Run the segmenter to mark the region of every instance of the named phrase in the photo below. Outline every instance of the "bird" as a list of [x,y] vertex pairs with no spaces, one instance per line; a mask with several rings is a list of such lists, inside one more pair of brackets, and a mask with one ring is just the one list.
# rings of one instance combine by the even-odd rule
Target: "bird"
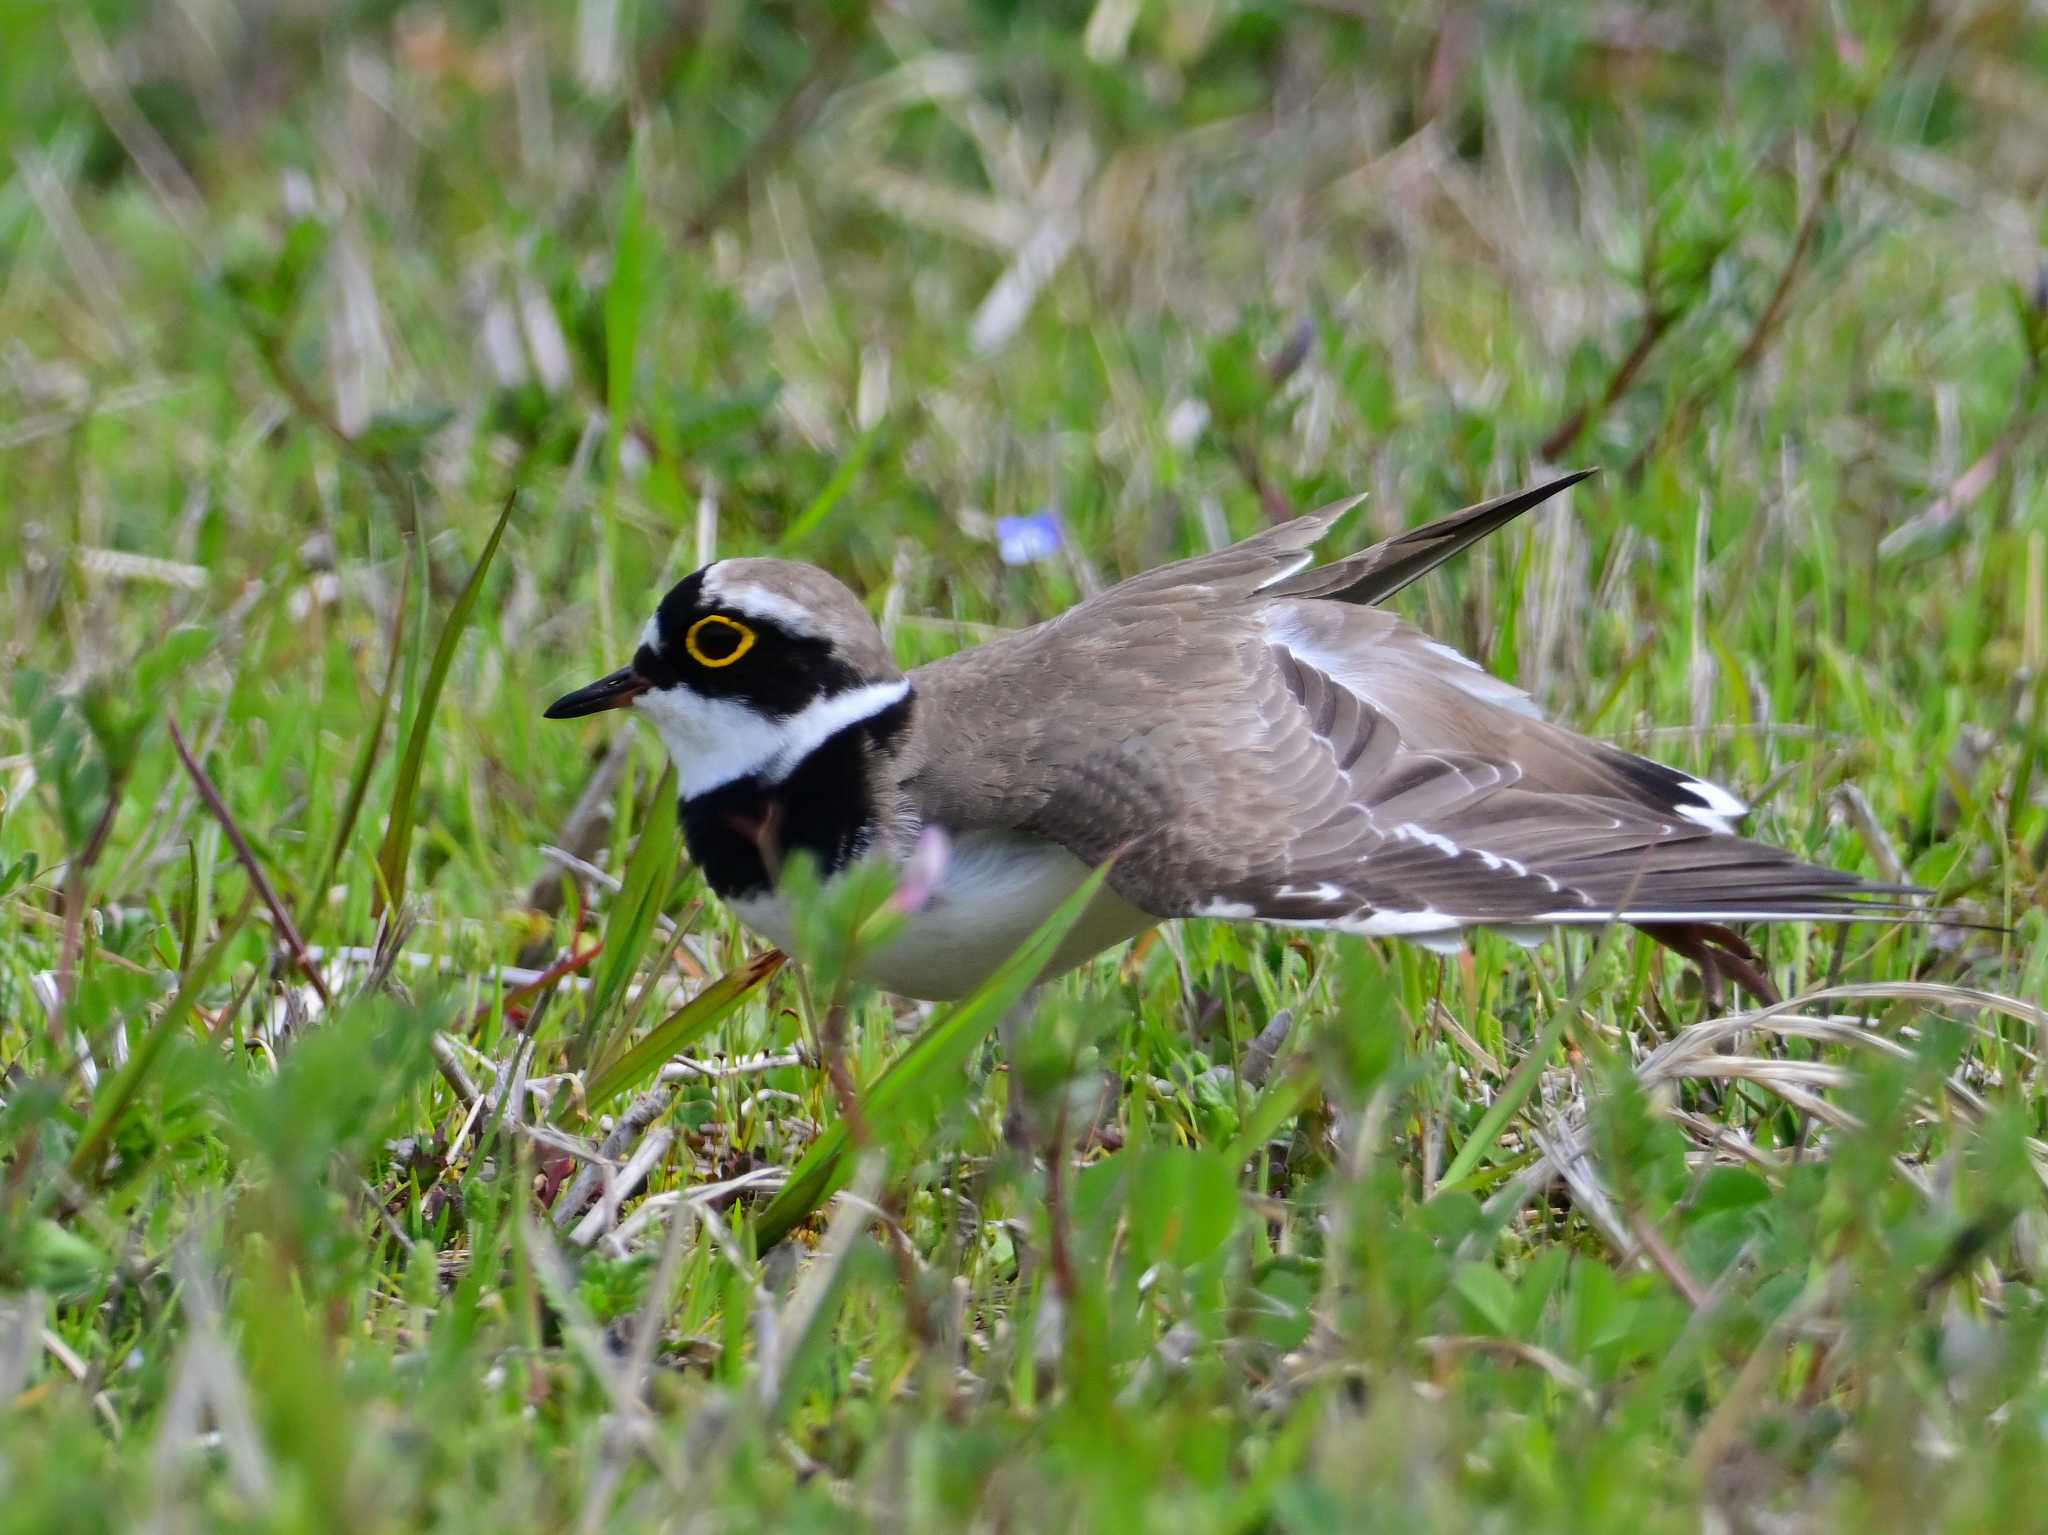
[[779,558],[723,558],[686,576],[662,597],[629,664],[551,703],[551,720],[629,708],[653,728],[674,764],[684,847],[710,888],[748,928],[802,960],[781,872],[800,853],[828,880],[869,858],[936,871],[894,935],[857,959],[859,977],[905,998],[941,1001],[971,994],[1101,865],[1107,875],[1047,962],[1042,981],[1173,918],[1212,918],[1398,939],[1453,952],[1479,927],[1531,945],[1557,929],[1631,924],[1696,964],[1715,997],[1724,979],[1775,1001],[1768,971],[1734,923],[1925,918],[1918,887],[1873,882],[1739,834],[1748,806],[1727,788],[1547,720],[1529,695],[1380,605],[1407,585],[1591,473],[1582,470],[1474,505],[1320,566],[1311,550],[1361,497],[1278,523],[1234,545],[1137,574],[1044,621],[903,671],[859,597],[820,567]]

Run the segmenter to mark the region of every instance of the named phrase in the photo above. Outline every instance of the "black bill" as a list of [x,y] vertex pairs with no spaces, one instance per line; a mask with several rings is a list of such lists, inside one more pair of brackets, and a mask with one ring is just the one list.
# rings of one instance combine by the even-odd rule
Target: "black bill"
[[575,718],[627,706],[651,685],[630,665],[557,699],[545,710],[545,717],[551,719]]

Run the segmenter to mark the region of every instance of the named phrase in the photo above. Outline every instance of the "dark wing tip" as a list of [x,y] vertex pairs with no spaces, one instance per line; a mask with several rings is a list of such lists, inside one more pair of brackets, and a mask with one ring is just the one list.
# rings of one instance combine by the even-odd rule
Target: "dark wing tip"
[[1271,588],[1266,594],[1275,597],[1317,597],[1363,605],[1378,603],[1527,511],[1598,472],[1593,468],[1585,468],[1463,509],[1390,538],[1354,556],[1303,573]]

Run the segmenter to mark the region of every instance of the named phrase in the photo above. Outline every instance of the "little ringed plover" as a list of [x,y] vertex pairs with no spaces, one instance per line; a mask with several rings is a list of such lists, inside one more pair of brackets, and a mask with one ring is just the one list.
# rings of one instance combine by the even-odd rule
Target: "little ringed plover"
[[1172,917],[1227,918],[1400,938],[1455,950],[1466,928],[1490,925],[1526,942],[1552,927],[1628,923],[1767,996],[1770,982],[1729,922],[1919,917],[1911,887],[1872,884],[1735,833],[1747,806],[1724,788],[1546,721],[1526,694],[1374,604],[1584,476],[1576,473],[1451,515],[1320,567],[1309,550],[1355,500],[1280,524],[1234,546],[1137,575],[1044,622],[904,673],[856,595],[815,566],[770,558],[723,559],[689,575],[664,596],[630,665],[553,702],[550,719],[629,707],[649,721],[675,762],[688,855],[746,925],[786,949],[793,938],[777,875],[786,856],[807,851],[828,878],[860,858],[903,860],[935,829],[949,853],[928,898],[863,966],[868,980],[909,998],[957,998],[986,978],[1096,866],[1115,857],[1106,884],[1053,959],[1052,975]]

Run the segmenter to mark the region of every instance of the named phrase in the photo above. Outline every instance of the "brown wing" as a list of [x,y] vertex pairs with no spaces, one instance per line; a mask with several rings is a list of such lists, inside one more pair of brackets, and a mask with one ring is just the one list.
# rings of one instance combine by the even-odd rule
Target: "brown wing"
[[1223,550],[1160,567],[1131,577],[1073,609],[1054,622],[1096,618],[1103,609],[1169,594],[1201,590],[1213,600],[1243,599],[1256,595],[1325,597],[1361,605],[1376,604],[1518,516],[1596,473],[1589,468],[1473,505],[1326,565],[1314,566],[1311,548],[1365,497],[1349,497],[1266,530]]
[[1362,605],[1379,603],[1472,544],[1490,535],[1517,517],[1597,472],[1590,469],[1577,471],[1531,488],[1488,500],[1386,540],[1365,551],[1274,583],[1265,589],[1267,597],[1322,597]]
[[[1157,916],[1220,915],[1431,939],[1477,924],[1718,922],[1890,914],[1903,894],[1731,834],[1743,806],[1725,790],[1542,721],[1519,692],[1382,611],[1289,594],[1304,588],[1341,599],[1413,569],[1399,558],[1356,557],[1341,577],[1300,570],[1285,525],[1233,550],[1135,578],[1055,621],[913,673],[923,712],[949,733],[912,784],[924,814],[960,829],[998,825],[1050,838],[1091,864],[1118,855],[1110,882],[1125,899]],[[1410,550],[1417,559],[1460,539],[1454,534]]]

